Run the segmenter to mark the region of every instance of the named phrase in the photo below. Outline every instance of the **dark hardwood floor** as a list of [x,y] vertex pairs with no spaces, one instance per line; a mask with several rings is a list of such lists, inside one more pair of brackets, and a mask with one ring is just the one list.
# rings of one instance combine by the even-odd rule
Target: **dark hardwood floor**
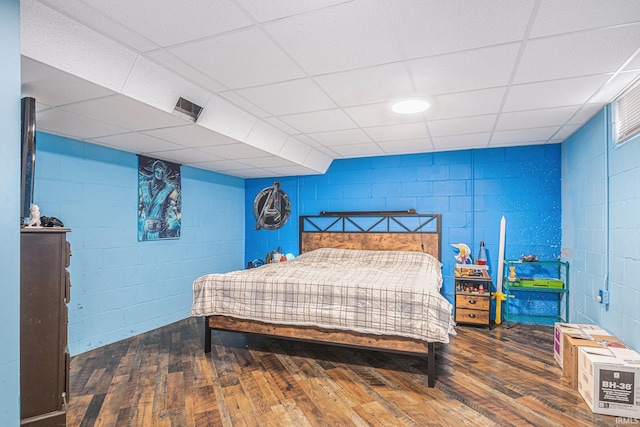
[[227,332],[214,331],[212,352],[206,356],[202,347],[204,328],[202,319],[190,318],[141,335],[75,356],[71,361],[70,400],[67,417],[69,426],[402,426],[616,426],[616,417],[593,415],[577,391],[570,388],[552,356],[553,331],[551,327],[517,325],[509,329],[500,326],[492,329],[459,326],[450,344],[438,346],[436,388],[427,388],[426,359],[402,355],[296,342]]

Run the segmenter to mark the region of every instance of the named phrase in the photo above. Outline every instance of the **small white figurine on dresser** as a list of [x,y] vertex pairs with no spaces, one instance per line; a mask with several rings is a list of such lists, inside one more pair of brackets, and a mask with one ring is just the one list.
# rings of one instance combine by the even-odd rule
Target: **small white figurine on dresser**
[[41,225],[40,213],[39,206],[34,204],[32,204],[30,208],[30,219],[28,225],[28,226],[33,227],[40,227]]

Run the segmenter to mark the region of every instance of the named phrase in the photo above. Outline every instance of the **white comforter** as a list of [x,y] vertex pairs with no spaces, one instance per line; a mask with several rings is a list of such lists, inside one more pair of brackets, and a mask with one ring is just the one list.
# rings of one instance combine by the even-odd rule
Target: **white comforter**
[[455,334],[451,312],[453,306],[439,293],[442,283],[441,264],[435,257],[419,252],[347,250],[323,248],[301,255],[293,260],[270,264],[254,269],[235,271],[224,274],[211,274],[200,277],[193,284],[194,299],[191,314],[195,316],[220,315],[280,324],[313,326],[332,329],[349,330],[364,333],[409,337],[431,342],[449,342],[449,334]]

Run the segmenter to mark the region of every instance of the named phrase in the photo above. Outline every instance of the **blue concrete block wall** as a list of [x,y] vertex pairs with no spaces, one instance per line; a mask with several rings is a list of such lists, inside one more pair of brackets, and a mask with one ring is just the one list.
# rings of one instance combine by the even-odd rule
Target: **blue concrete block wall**
[[18,0],[0,1],[0,56],[2,63],[0,70],[0,133],[0,151],[2,155],[2,168],[0,168],[0,196],[4,214],[0,224],[0,233],[2,240],[0,247],[0,258],[2,262],[2,296],[0,300],[0,325],[2,325],[2,350],[0,354],[0,424],[10,426],[19,426],[20,410],[19,402],[20,390],[20,338],[19,334],[20,322],[19,316],[20,296],[20,233],[19,229],[20,211],[20,59],[20,5]]
[[[597,323],[635,349],[640,351],[640,314],[638,308],[640,304],[640,223],[638,213],[640,209],[640,190],[637,184],[640,180],[640,137],[618,147],[612,138],[610,112],[608,106],[565,142],[562,149],[563,197],[562,216],[564,253],[572,262],[572,289],[571,310],[574,320],[584,323]],[[610,294],[610,305],[606,306],[595,301],[599,291],[609,288]]]
[[507,218],[506,255],[507,259],[517,259],[523,254],[536,254],[542,259],[557,259],[560,254],[560,145],[475,150],[355,159],[335,160],[325,175],[280,178],[281,186],[292,200],[292,215],[290,221],[280,230],[255,230],[255,216],[250,208],[259,191],[274,184],[274,179],[251,179],[246,181],[246,259],[263,258],[267,252],[281,245],[283,251],[298,254],[298,216],[316,214],[321,211],[360,210],[402,210],[413,208],[422,213],[441,213],[443,217],[443,257],[444,295],[453,300],[453,269],[455,250],[450,244],[462,242],[467,243],[476,255],[481,241],[485,240],[492,279],[496,279],[500,220],[503,214]]
[[68,237],[73,253],[70,268],[72,288],[69,310],[69,343],[71,354],[79,353],[147,331],[188,317],[192,301],[192,283],[195,278],[211,272],[224,272],[244,267],[244,217],[237,214],[244,211],[244,180],[188,167],[182,166],[182,223],[180,239],[137,242],[138,160],[137,155],[38,132],[35,192],[35,199],[43,215],[58,217],[72,230]]

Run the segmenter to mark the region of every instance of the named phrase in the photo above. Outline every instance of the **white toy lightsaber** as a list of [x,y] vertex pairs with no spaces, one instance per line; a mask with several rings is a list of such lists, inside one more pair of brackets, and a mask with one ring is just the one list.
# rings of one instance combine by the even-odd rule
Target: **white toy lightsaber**
[[505,243],[506,221],[505,217],[502,216],[500,224],[500,234],[499,247],[498,260],[497,283],[496,291],[493,296],[496,300],[496,310],[495,323],[500,325],[502,316],[501,309],[501,302],[506,300],[506,295],[502,292],[504,271],[504,257]]
[[502,292],[503,279],[504,273],[504,260],[505,242],[506,224],[506,220],[503,215],[500,222],[500,231],[498,261],[497,291],[498,292]]

